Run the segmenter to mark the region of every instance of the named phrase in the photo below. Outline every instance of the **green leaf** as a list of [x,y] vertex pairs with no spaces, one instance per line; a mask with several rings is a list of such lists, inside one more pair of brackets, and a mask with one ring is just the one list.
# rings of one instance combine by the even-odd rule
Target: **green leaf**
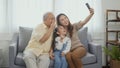
[[118,46],[113,45],[111,48],[112,49],[106,48],[108,47],[103,47],[103,52],[104,50],[105,54],[111,57],[111,59],[118,60],[120,61],[120,50]]

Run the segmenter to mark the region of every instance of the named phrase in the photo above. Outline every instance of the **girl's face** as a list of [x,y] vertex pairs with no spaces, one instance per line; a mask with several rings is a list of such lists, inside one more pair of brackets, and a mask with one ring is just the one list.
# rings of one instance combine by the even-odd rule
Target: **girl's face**
[[60,35],[66,35],[67,31],[66,33],[66,29],[62,26],[58,26],[58,29],[57,34]]
[[61,15],[59,19],[60,23],[64,26],[65,26],[65,27],[69,25],[69,20],[67,16],[63,15]]

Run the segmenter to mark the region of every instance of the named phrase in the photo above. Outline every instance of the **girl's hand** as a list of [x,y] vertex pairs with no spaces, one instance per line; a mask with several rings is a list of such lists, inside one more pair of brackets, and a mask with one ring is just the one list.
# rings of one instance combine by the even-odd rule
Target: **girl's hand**
[[65,56],[65,53],[63,52],[60,54],[63,56]]

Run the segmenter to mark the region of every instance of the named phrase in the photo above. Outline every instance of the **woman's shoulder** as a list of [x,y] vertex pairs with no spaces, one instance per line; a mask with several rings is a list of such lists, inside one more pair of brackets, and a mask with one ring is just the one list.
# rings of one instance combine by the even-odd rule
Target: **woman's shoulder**
[[81,23],[81,19],[79,22],[75,22],[71,25],[75,26],[80,24]]

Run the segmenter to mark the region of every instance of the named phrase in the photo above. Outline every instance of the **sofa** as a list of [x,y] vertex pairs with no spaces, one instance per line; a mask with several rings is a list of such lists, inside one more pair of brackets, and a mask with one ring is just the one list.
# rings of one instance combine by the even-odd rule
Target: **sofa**
[[[19,32],[14,33],[13,37],[9,46],[9,67],[12,68],[26,68],[25,61],[24,63],[23,56],[23,52],[28,43],[30,39],[31,35],[33,29],[32,28],[24,27],[19,27]],[[93,43],[91,36],[88,32],[88,27],[85,27],[81,28],[78,32],[78,37],[79,37],[82,44],[84,44],[85,49],[86,47],[87,52],[86,56],[82,58],[82,61],[84,68],[102,68],[102,50],[101,45]],[[49,68],[53,68],[53,66],[54,62],[51,60]]]

